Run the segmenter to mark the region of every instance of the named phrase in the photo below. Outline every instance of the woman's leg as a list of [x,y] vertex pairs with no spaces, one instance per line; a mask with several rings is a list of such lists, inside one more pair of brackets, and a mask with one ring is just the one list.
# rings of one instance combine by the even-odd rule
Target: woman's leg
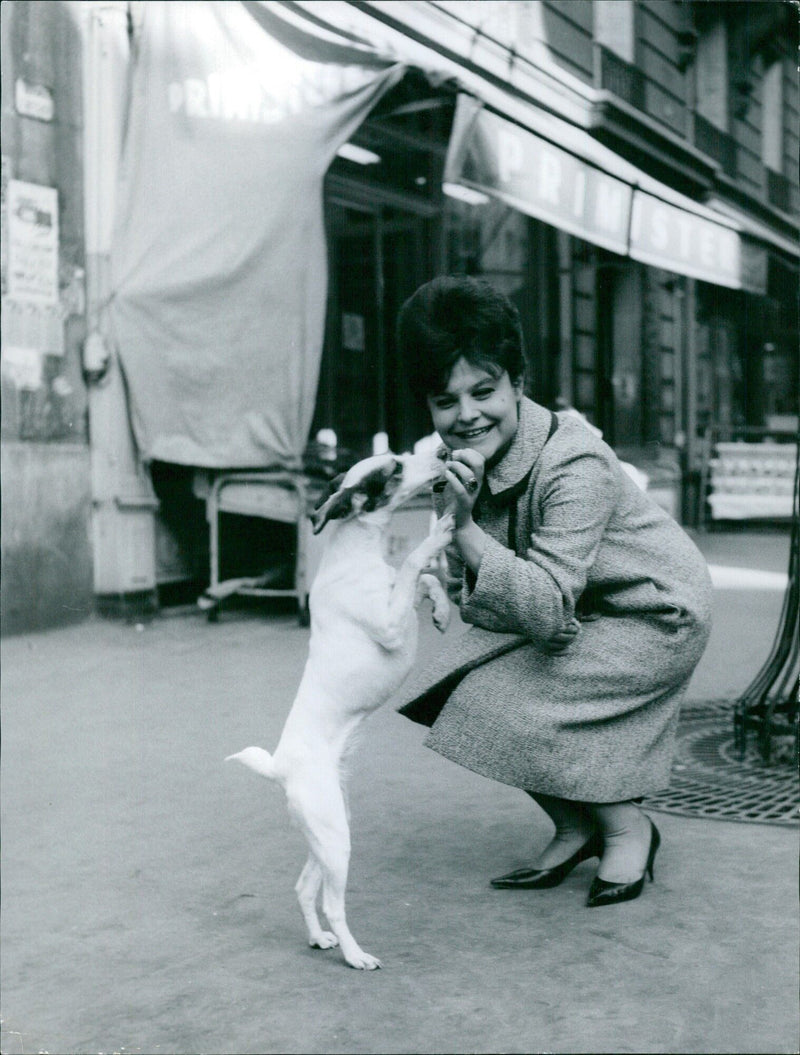
[[595,821],[589,807],[584,803],[559,798],[528,790],[526,793],[540,806],[553,822],[555,829],[554,837],[530,867],[538,869],[547,869],[556,867],[565,861],[584,845],[596,829]]
[[652,833],[652,825],[647,817],[633,801],[591,804],[591,811],[603,835],[604,849],[597,875],[601,879],[609,883],[633,883],[641,877],[646,868]]

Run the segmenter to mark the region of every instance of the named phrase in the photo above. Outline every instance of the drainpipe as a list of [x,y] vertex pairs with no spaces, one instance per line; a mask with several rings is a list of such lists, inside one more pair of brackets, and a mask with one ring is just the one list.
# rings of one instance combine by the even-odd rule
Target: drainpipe
[[[698,358],[696,313],[697,307],[696,279],[689,277],[685,281],[685,294],[682,305],[684,324],[685,354],[683,400],[684,404],[685,462],[688,494],[685,499],[684,509],[689,506],[689,521],[693,527],[702,523],[704,496],[700,491],[701,469],[701,453],[697,433],[697,362]],[[684,522],[688,517],[684,513]]]
[[557,230],[556,237],[559,283],[559,375],[558,380],[559,394],[568,405],[574,405],[573,380],[573,287],[571,239],[565,232]]
[[150,607],[155,603],[155,512],[158,506],[151,483],[137,455],[130,424],[121,369],[109,332],[107,306],[111,292],[110,257],[130,47],[128,38],[129,12],[127,3],[109,1],[77,4],[84,44],[84,182],[87,301],[87,337],[82,361],[88,390],[91,471],[94,592],[101,607],[111,599],[123,605],[136,598]]

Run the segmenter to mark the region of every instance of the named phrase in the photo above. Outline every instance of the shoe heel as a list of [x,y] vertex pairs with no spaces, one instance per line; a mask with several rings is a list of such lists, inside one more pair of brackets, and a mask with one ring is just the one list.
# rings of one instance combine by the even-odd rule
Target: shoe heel
[[654,862],[656,853],[660,846],[661,841],[660,834],[654,823],[651,820],[651,844],[646,869],[652,883],[654,880]]
[[660,833],[651,820],[651,835],[649,851],[644,871],[638,880],[632,883],[616,883],[608,882],[596,877],[591,886],[587,903],[588,907],[595,907],[614,904],[638,898],[642,892],[646,875],[650,876],[651,883],[654,878],[654,859],[661,842]]

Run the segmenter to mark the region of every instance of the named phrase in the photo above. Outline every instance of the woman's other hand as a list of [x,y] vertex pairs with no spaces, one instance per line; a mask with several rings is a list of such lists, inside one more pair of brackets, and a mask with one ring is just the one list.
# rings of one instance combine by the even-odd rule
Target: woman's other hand
[[551,654],[557,655],[563,653],[572,644],[580,629],[580,623],[576,618],[572,618],[567,624],[549,638],[545,643],[545,650]]
[[472,449],[466,448],[452,451],[449,459],[445,464],[445,473],[448,483],[445,489],[445,508],[454,514],[457,531],[465,527],[472,520],[472,512],[483,482],[485,467],[485,460],[482,454]]

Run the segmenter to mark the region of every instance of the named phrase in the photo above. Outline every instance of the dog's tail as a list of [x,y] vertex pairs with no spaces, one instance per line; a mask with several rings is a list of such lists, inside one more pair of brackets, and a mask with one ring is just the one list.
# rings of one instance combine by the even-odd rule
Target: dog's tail
[[228,756],[224,761],[236,760],[263,776],[272,779],[276,779],[276,775],[273,758],[269,753],[260,747],[250,746],[237,753]]

